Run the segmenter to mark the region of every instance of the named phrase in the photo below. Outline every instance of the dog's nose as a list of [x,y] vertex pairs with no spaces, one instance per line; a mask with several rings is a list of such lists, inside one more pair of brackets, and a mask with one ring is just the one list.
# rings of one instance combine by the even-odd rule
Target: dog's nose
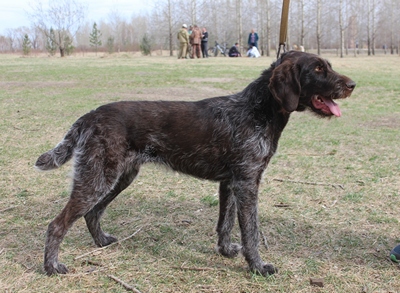
[[351,80],[347,82],[346,85],[349,89],[353,90],[355,88],[356,84],[354,81]]

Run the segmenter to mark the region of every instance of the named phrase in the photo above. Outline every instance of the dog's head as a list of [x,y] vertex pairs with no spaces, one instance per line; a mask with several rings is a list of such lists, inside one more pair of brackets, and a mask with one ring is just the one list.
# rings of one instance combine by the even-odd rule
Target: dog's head
[[284,111],[289,112],[298,111],[302,111],[308,108],[320,116],[341,116],[341,112],[334,100],[346,98],[350,96],[356,85],[356,83],[349,78],[334,71],[328,61],[313,54],[296,51],[290,51],[283,54],[279,60],[273,64],[274,68],[270,79],[269,88],[273,96],[281,105]]

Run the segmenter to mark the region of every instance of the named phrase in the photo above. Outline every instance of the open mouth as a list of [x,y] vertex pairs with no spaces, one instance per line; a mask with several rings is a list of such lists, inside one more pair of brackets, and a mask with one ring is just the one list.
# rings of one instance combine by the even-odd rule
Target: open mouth
[[338,117],[342,116],[341,115],[341,112],[339,106],[330,98],[325,97],[317,95],[316,95],[312,97],[312,103],[314,107],[322,112],[327,115],[334,115]]

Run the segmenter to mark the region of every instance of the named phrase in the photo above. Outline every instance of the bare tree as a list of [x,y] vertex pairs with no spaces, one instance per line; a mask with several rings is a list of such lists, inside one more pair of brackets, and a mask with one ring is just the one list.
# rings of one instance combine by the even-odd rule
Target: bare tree
[[167,7],[167,14],[168,24],[169,42],[169,46],[170,56],[173,56],[173,40],[172,23],[172,13],[171,11],[172,7],[171,0],[168,0]]
[[270,4],[270,0],[265,0],[266,6],[266,34],[265,39],[266,37],[266,55],[269,56],[270,56],[271,40],[271,27]]
[[32,43],[32,47],[34,50],[38,50],[43,44],[44,43],[42,37],[43,35],[38,28],[32,27],[30,35]]
[[344,44],[344,33],[345,29],[343,21],[343,13],[342,8],[343,4],[343,0],[339,0],[339,5],[338,9],[339,13],[339,22],[340,40],[340,57],[343,58]]
[[122,29],[124,21],[119,11],[115,9],[113,9],[108,15],[109,24],[111,32],[111,34],[114,38],[114,45],[116,46],[117,52],[120,52],[122,48],[123,44]]
[[17,38],[17,34],[15,29],[7,29],[6,32],[6,36],[8,43],[9,49],[12,53],[15,49],[15,43]]
[[304,0],[300,0],[299,3],[300,20],[301,24],[301,29],[299,38],[300,40],[299,45],[305,47],[304,41],[305,37],[305,28],[304,11]]
[[391,46],[390,50],[391,54],[394,54],[394,2],[396,1],[392,0],[391,0],[390,5],[390,9],[391,12],[390,17],[390,48]]
[[1,36],[0,34],[0,52],[4,53],[4,52],[8,51],[9,47],[9,43],[7,38],[5,36]]
[[367,0],[367,45],[368,55],[371,55],[371,9],[370,0]]
[[195,0],[190,0],[191,14],[191,20],[192,24],[197,24],[197,1]]
[[[145,15],[136,15],[132,16],[130,24],[132,28],[135,28],[132,32],[132,40],[133,44],[140,44],[141,41],[146,34],[152,37],[152,44],[154,41],[154,48],[159,47],[160,50],[162,50],[164,43],[157,40],[160,38],[153,33],[152,33],[150,29],[149,30],[150,17],[149,17]],[[153,21],[153,19],[150,20]],[[162,36],[161,39],[162,41]]]
[[151,15],[152,21],[149,26],[149,34],[162,46],[166,45],[169,49],[170,56],[173,56],[173,51],[177,42],[177,34],[176,34],[181,27],[183,23],[187,23],[190,17],[188,10],[185,10],[185,15],[182,15],[183,13],[182,7],[180,10],[180,3],[176,0],[160,0],[155,3],[155,7]]
[[242,0],[236,0],[236,18],[238,27],[237,28],[237,35],[239,42],[239,48],[243,48],[243,37],[242,18]]
[[390,54],[394,54],[396,47],[398,51],[400,36],[398,28],[400,23],[398,16],[400,12],[400,5],[399,1],[395,0],[378,0],[376,6],[376,18],[375,37],[376,47],[379,44],[380,47],[384,48],[384,53],[386,54],[388,48],[390,53]]
[[[28,13],[34,26],[41,30],[41,31],[48,38],[54,38],[52,41],[58,45],[61,57],[64,57],[66,46],[66,39],[71,37],[74,38],[85,18],[86,7],[84,5],[80,4],[74,0],[61,0],[57,1],[50,1],[48,7],[45,8],[41,2],[36,2],[36,6],[32,6],[32,12]],[[52,27],[55,33],[54,37],[49,33]]]
[[321,55],[321,0],[317,0],[317,22],[316,31],[317,49],[317,54],[320,55]]
[[[376,0],[372,0],[370,11],[371,11],[371,51],[372,55],[375,55],[376,44],[377,32],[376,18],[378,9],[379,2],[381,2],[380,0],[374,1]],[[391,9],[391,13],[393,13],[393,12]]]
[[[88,37],[92,31],[92,27],[91,23],[88,22],[81,26],[75,37],[75,38],[77,45],[77,49],[84,55],[86,51],[90,49],[90,38]],[[106,43],[104,35],[104,32],[101,28],[100,31],[102,31],[103,35],[101,39],[103,46],[107,44]],[[99,27],[100,28],[102,24],[100,24]]]

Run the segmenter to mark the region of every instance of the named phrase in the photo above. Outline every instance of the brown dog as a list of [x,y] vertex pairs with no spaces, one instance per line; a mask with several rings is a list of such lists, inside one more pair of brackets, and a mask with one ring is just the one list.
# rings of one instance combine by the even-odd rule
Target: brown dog
[[[334,100],[349,97],[356,85],[352,80],[332,70],[330,63],[313,54],[293,51],[286,53],[257,79],[237,94],[192,102],[139,102],[129,101],[107,104],[79,118],[73,125],[63,140],[53,149],[41,155],[36,162],[37,169],[46,170],[57,168],[75,156],[73,184],[70,199],[63,210],[48,226],[45,250],[44,267],[47,274],[67,273],[67,267],[58,261],[59,246],[68,230],[77,219],[83,216],[95,243],[99,246],[105,246],[118,240],[100,228],[100,219],[107,205],[123,190],[130,185],[138,173],[141,165],[148,162],[158,163],[168,166],[174,170],[201,178],[220,182],[219,194],[220,212],[217,226],[218,238],[217,250],[224,256],[235,257],[241,250],[251,270],[264,275],[273,274],[277,270],[271,265],[263,262],[258,252],[259,234],[258,230],[257,203],[258,189],[262,174],[276,150],[280,136],[293,111],[303,111],[308,109],[322,117],[340,116],[341,112]],[[237,215],[241,232],[241,244],[231,242],[230,234]]]

